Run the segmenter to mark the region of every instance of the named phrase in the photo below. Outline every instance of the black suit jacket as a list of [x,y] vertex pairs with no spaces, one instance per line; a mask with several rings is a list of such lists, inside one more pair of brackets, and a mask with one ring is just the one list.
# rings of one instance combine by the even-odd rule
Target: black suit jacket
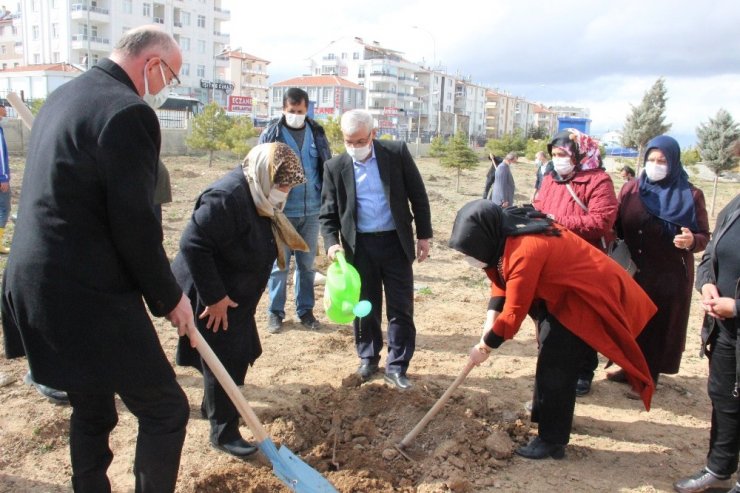
[[160,131],[156,113],[144,103],[124,69],[105,58],[98,65],[54,91],[40,110],[31,133],[14,240],[4,279],[3,308],[7,356],[14,357],[26,352],[35,382],[70,391],[115,391],[128,388],[159,385],[174,379],[174,372],[164,354],[143,300],[155,316],[165,315],[177,305],[182,293],[174,278],[162,244],[162,229],[154,212],[153,201],[160,145]]
[[[374,140],[373,145],[380,175],[386,199],[390,207],[396,230],[406,255],[411,262],[415,257],[414,224],[416,228],[416,239],[432,239],[432,232],[430,208],[424,184],[418,169],[405,143],[401,142]],[[340,243],[347,252],[348,258],[352,259],[356,244],[357,220],[355,178],[352,158],[346,152],[325,162],[320,221],[324,245],[327,250],[334,245]]]

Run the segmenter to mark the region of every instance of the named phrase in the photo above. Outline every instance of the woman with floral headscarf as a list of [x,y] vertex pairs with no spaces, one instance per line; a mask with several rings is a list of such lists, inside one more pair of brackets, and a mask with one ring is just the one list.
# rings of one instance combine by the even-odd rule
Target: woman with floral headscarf
[[[566,129],[556,134],[548,145],[547,150],[552,157],[553,171],[544,178],[539,192],[533,204],[535,208],[582,238],[595,247],[604,250],[606,245],[615,237],[613,229],[617,213],[618,203],[611,178],[603,169],[597,140],[574,129]],[[590,392],[591,384],[598,361],[596,351],[587,354],[580,371],[576,394],[582,397]]]
[[457,214],[448,245],[465,255],[470,266],[483,269],[491,281],[491,295],[481,340],[470,351],[469,362],[476,365],[485,361],[492,349],[515,336],[530,307],[537,301],[544,305],[537,324],[539,346],[535,378],[532,420],[539,423],[538,435],[527,445],[517,449],[516,453],[529,459],[562,458],[569,439],[574,411],[579,364],[585,352],[597,350],[626,369],[630,384],[639,394],[648,410],[654,387],[646,364],[635,338],[647,321],[655,312],[655,306],[624,269],[571,232],[553,223],[532,209],[518,208],[502,209],[488,200],[477,200],[465,205]]
[[[663,135],[648,141],[645,157],[645,169],[638,179],[626,183],[620,191],[618,225],[638,269],[635,279],[658,307],[658,313],[649,323],[638,339],[656,384],[660,373],[673,374],[678,372],[685,345],[694,274],[694,254],[703,251],[709,240],[709,227],[703,192],[690,183],[680,161],[680,147],[674,138]],[[615,372],[607,376],[611,381],[623,381],[623,373]]]
[[[247,370],[261,354],[261,346],[254,318],[256,307],[265,288],[274,262],[286,245],[295,250],[307,251],[307,246],[282,212],[289,189],[306,181],[298,158],[286,144],[268,143],[253,147],[241,165],[207,188],[197,199],[193,214],[182,235],[179,253],[171,266],[178,282],[193,304],[199,330],[224,365],[233,380],[243,386]],[[211,424],[210,441],[213,447],[235,456],[245,457],[258,450],[240,436],[238,411],[212,373],[186,339],[181,337],[178,344],[177,364],[196,367],[204,376],[204,396],[200,412]]]

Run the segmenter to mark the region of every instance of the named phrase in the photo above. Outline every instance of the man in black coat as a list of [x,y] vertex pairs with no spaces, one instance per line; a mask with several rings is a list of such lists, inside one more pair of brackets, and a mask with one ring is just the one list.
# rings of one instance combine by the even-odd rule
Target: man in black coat
[[52,93],[37,116],[29,144],[18,224],[4,278],[3,315],[6,355],[12,357],[27,355],[34,382],[67,391],[73,410],[70,425],[72,480],[75,491],[99,492],[111,491],[106,471],[113,457],[107,440],[117,421],[115,393],[140,421],[134,469],[137,492],[174,492],[189,411],[188,402],[161,347],[145,306],[156,316],[166,316],[181,335],[195,333],[192,308],[173,277],[162,243],[162,230],[152,207],[160,145],[159,122],[153,108],[176,78],[182,62],[180,50],[172,37],[153,25],[132,30],[122,37],[110,57]]
[[[388,355],[386,361],[385,380],[402,390],[411,387],[406,372],[414,352],[416,331],[413,320],[413,261],[416,256],[421,263],[428,257],[432,232],[430,208],[424,184],[413,159],[404,142],[374,140],[375,133],[371,114],[362,110],[352,110],[342,115],[341,126],[347,151],[325,163],[320,219],[322,234],[329,258],[333,260],[337,251],[345,251],[349,262],[358,270],[361,280],[361,298],[369,300],[374,308],[368,316],[354,321],[355,341],[360,363],[358,372],[365,381],[378,371],[379,355],[383,345],[381,326],[382,296],[385,290],[388,327]],[[416,227],[416,250],[414,246],[414,229],[412,221]]]

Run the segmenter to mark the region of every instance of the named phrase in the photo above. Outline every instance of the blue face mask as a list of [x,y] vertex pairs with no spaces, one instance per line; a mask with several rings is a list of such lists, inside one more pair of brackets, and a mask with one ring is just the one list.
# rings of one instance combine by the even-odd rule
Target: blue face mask
[[168,97],[167,84],[165,75],[161,63],[160,63],[159,67],[163,82],[163,87],[157,94],[153,95],[149,93],[148,83],[148,79],[146,75],[146,68],[144,75],[145,88],[145,92],[143,96],[143,100],[151,107],[154,109],[157,109],[162,106]]

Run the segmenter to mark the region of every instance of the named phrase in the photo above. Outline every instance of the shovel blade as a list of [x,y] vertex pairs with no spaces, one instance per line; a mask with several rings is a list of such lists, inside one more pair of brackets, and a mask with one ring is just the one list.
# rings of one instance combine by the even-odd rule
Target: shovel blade
[[304,462],[286,447],[282,446],[277,450],[274,444],[271,440],[267,439],[257,445],[262,452],[271,462],[273,466],[273,471],[276,476],[293,491],[297,493],[338,493],[331,483],[317,471]]

